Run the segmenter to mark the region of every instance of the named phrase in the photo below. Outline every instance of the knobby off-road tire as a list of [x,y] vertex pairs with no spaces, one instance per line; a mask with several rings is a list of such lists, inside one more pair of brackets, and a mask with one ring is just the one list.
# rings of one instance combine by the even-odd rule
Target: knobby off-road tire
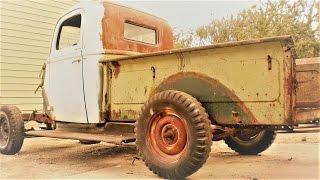
[[227,137],[224,141],[231,149],[243,155],[256,155],[262,152],[268,148],[273,142],[276,136],[276,132],[272,130],[237,130],[237,132],[232,136]]
[[189,176],[198,170],[206,161],[211,150],[212,141],[211,143],[212,135],[208,115],[205,110],[197,100],[188,94],[177,91],[169,90],[158,93],[153,96],[144,104],[140,117],[136,122],[135,127],[136,144],[140,154],[146,165],[152,172],[163,178],[169,179],[182,178]]
[[21,116],[21,112],[17,107],[13,106],[1,106],[0,109],[0,152],[3,154],[9,155],[13,155],[19,152],[23,144],[24,138],[24,121],[23,121]]

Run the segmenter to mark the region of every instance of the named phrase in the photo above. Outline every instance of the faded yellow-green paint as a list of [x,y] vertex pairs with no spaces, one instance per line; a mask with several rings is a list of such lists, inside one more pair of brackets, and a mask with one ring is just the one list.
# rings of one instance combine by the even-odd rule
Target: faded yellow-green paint
[[[249,42],[239,43],[235,45],[215,46],[211,47],[178,51],[142,56],[116,59],[115,62],[104,61],[106,65],[112,69],[112,77],[109,81],[110,86],[110,91],[108,95],[112,120],[134,120],[138,118],[138,113],[143,103],[147,101],[149,97],[157,92],[170,89],[178,90],[186,92],[197,98],[206,108],[212,120],[220,124],[234,124],[238,123],[249,124],[264,124],[268,125],[275,124],[288,124],[292,117],[292,99],[294,95],[291,90],[293,58],[291,50],[285,51],[287,44],[290,39],[288,38],[273,39],[264,41]],[[271,57],[271,69],[269,69],[269,64],[268,57]]]

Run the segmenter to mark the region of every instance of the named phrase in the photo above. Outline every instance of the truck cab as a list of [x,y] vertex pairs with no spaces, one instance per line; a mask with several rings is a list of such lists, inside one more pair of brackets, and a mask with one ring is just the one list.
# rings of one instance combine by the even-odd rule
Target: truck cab
[[47,93],[48,100],[47,111],[52,111],[47,114],[54,114],[54,119],[58,121],[85,123],[103,123],[108,118],[101,106],[101,101],[105,98],[102,94],[103,89],[102,85],[108,86],[104,80],[107,69],[103,69],[99,64],[99,60],[104,59],[106,56],[109,60],[113,58],[173,49],[172,30],[166,21],[146,13],[121,5],[108,2],[101,3],[83,2],[69,10],[65,15],[61,17],[57,23],[54,33],[52,42],[50,55],[46,64],[45,88]]

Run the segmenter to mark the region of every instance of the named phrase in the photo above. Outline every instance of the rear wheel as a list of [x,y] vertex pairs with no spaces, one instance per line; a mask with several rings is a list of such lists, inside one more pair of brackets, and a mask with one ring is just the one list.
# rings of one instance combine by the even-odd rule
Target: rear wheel
[[138,150],[149,169],[159,176],[166,179],[181,178],[187,177],[197,171],[205,162],[211,150],[211,144],[212,134],[210,130],[210,122],[207,114],[205,110],[197,100],[191,96],[182,92],[169,90],[169,91],[160,92],[149,99],[142,108],[142,112],[136,124],[135,132],[136,136],[136,142]]
[[0,151],[2,154],[11,155],[15,154],[19,152],[22,146],[24,139],[24,122],[22,119],[20,110],[17,107],[13,106],[1,106],[0,109]]
[[241,130],[237,130],[233,136],[230,136],[225,139],[225,143],[233,150],[239,153],[239,154],[248,155],[255,155],[260,153],[267,149],[273,142],[276,136],[276,132],[272,130],[257,130],[247,129],[243,129]]

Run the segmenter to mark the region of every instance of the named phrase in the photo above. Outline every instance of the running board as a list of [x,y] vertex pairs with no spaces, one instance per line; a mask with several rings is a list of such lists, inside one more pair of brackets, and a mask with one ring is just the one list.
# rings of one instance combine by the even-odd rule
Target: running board
[[100,141],[113,144],[120,145],[124,143],[134,142],[135,141],[134,134],[129,133],[125,135],[113,135],[102,133],[92,133],[72,132],[56,130],[32,130],[34,131],[29,131],[25,132],[26,137],[27,136],[36,137],[47,137],[51,138],[68,139],[77,140],[96,141]]

